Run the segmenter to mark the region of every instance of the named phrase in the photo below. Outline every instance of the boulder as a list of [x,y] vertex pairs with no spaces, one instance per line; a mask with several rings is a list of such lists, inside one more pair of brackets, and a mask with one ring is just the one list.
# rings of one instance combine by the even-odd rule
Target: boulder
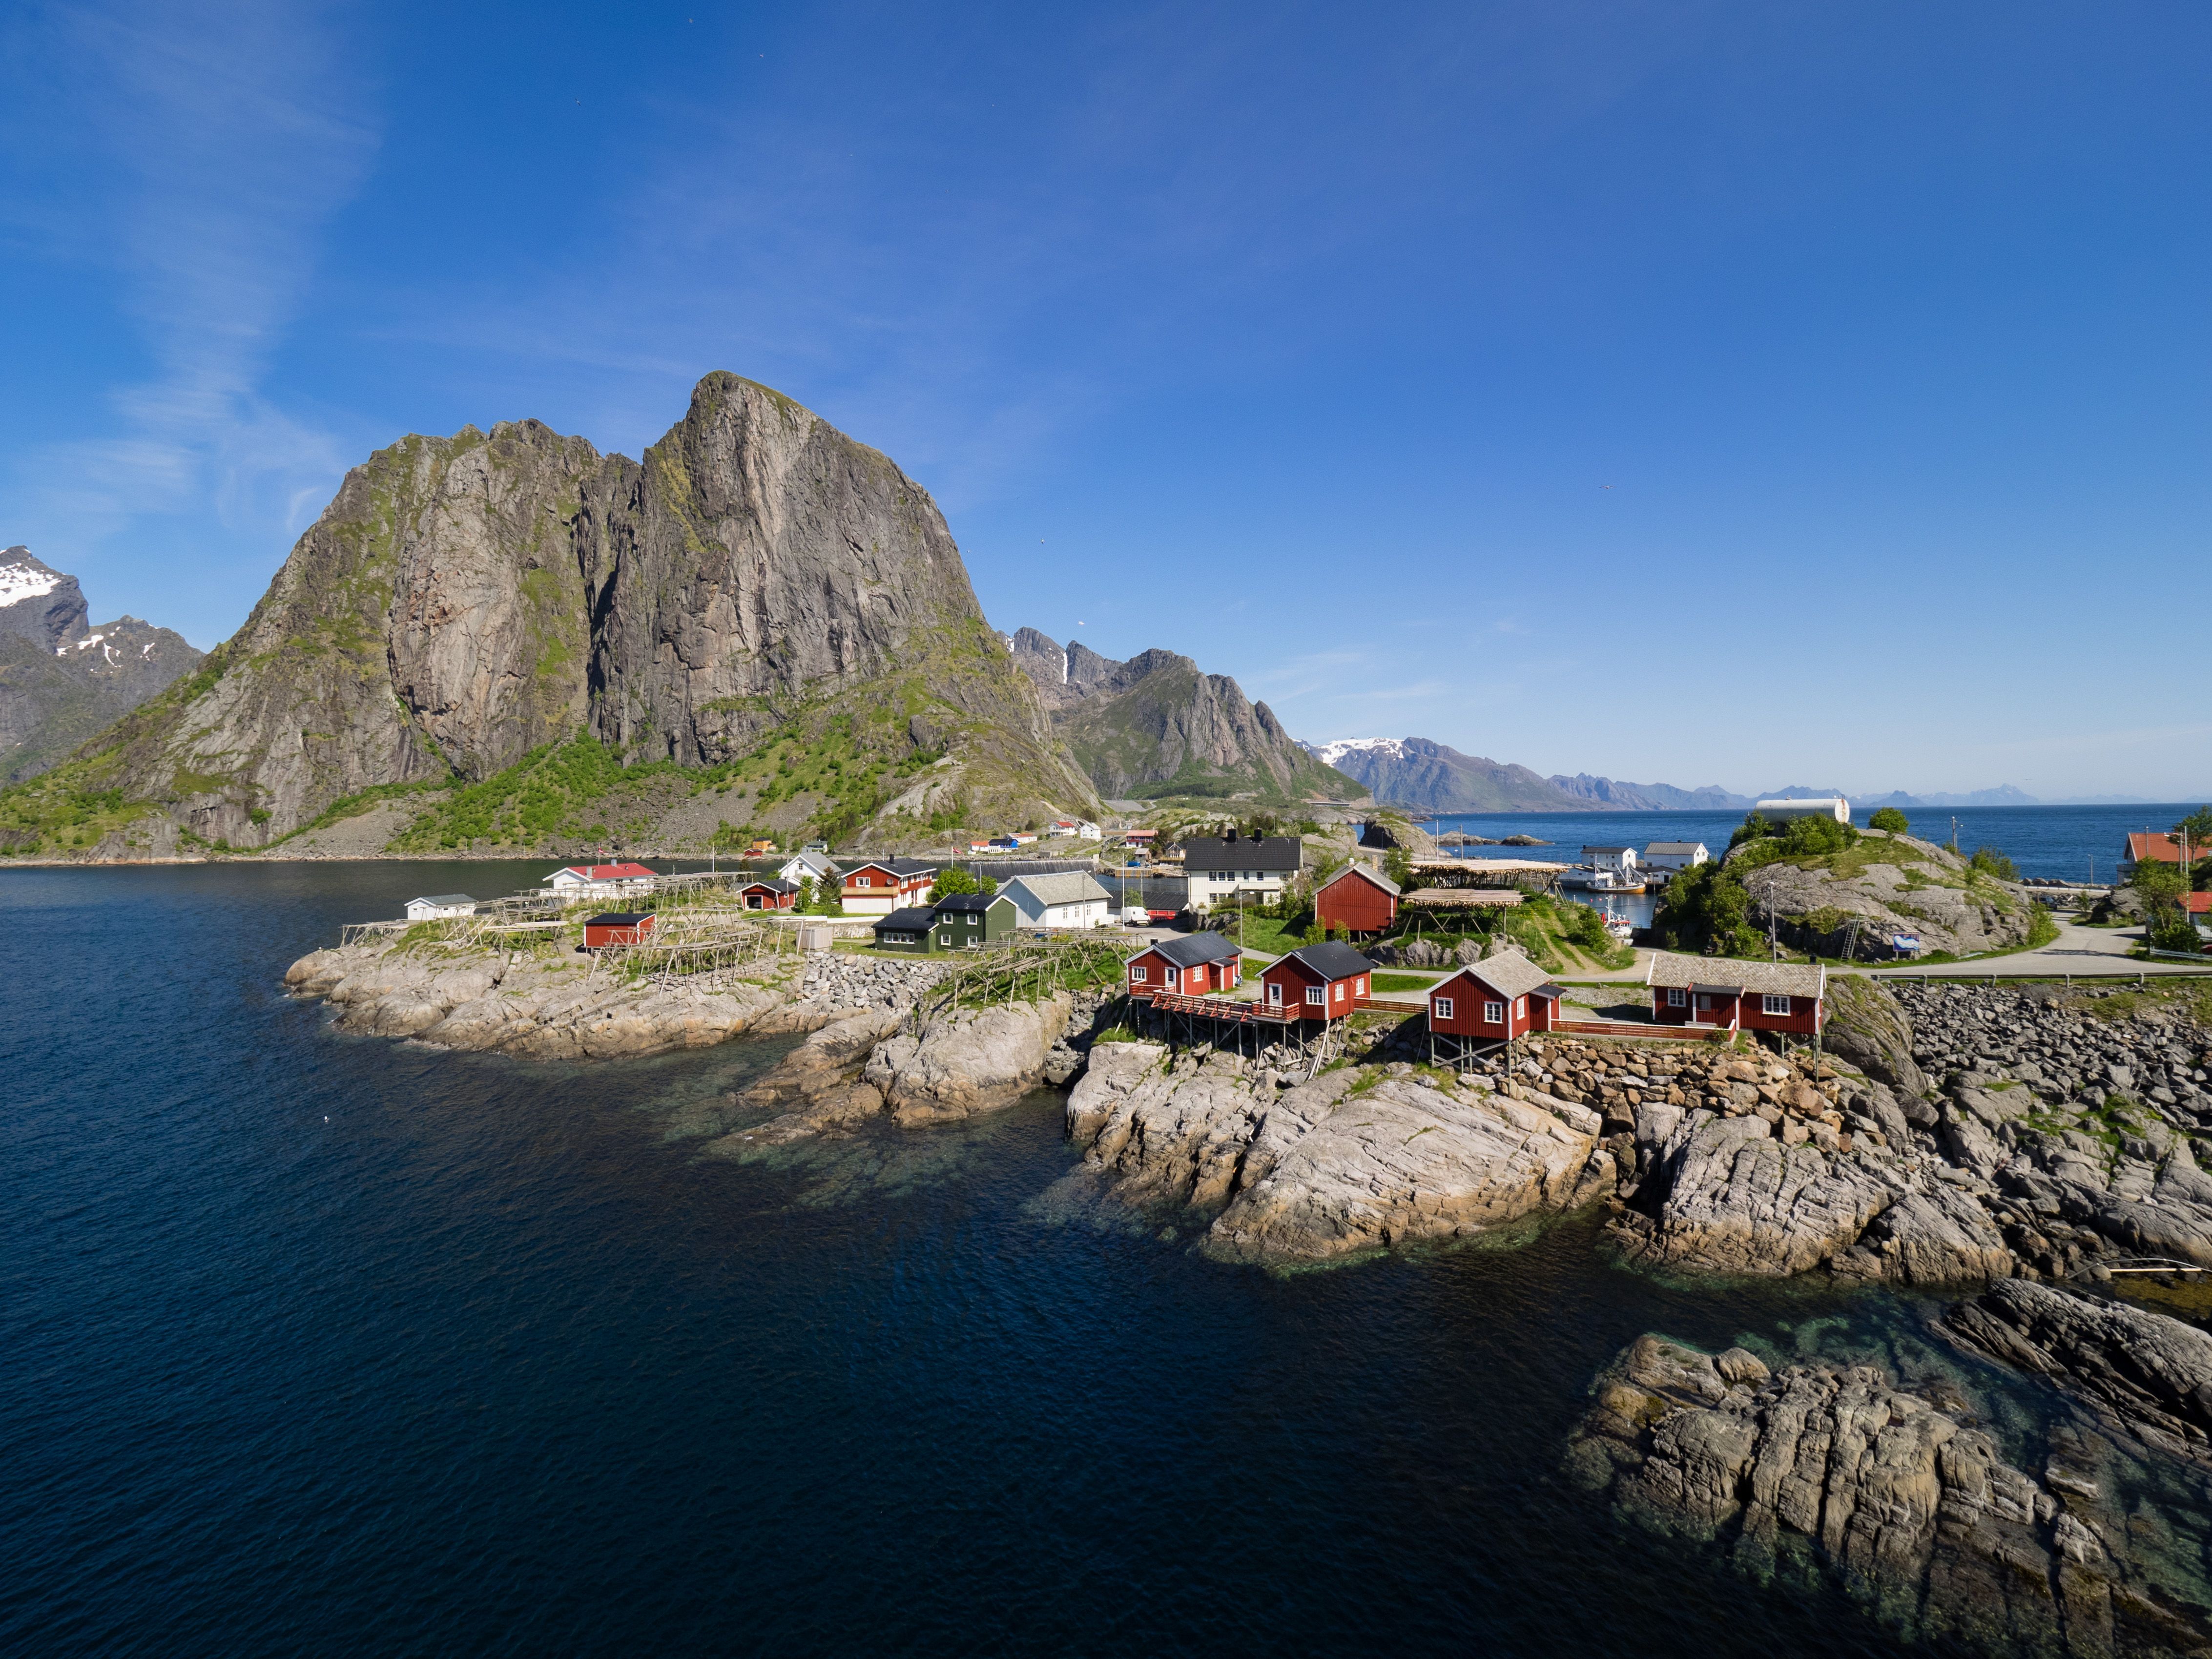
[[1006,1106],[1042,1081],[1048,1052],[1066,1029],[1073,1000],[1063,991],[1042,1000],[945,1013],[933,1018],[917,1036],[898,1035],[879,1042],[866,1065],[861,1079],[878,1091],[896,1121],[910,1125],[958,1118]]
[[1912,1028],[1905,1011],[1884,985],[1861,974],[1834,974],[1827,981],[1827,1022],[1821,1035],[1824,1047],[1840,1059],[1909,1099],[1927,1094],[1929,1085],[1912,1055]]

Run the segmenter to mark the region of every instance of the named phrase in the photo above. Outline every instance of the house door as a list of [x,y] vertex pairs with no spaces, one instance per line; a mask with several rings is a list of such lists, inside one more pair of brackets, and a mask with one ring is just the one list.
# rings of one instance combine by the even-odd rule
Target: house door
[[1699,994],[1693,996],[1693,1005],[1689,1024],[1711,1024],[1717,1023],[1713,1006],[1718,999],[1708,994]]

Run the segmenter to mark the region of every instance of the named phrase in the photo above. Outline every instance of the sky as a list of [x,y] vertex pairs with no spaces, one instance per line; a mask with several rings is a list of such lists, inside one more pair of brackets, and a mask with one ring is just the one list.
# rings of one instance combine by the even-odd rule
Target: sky
[[774,386],[897,460],[944,508],[989,618],[1122,657],[1161,646],[1234,677],[1303,738],[1416,735],[1540,770],[1753,790],[1802,781],[1867,792],[2020,787],[2041,798],[2212,793],[2212,703],[2206,692],[2212,13],[2179,5],[1648,3],[1079,6],[203,4],[18,4],[0,22],[0,536],[80,576],[98,621],[127,611],[210,647],[238,626],[349,466],[400,435],[531,416],[634,456],[680,417],[698,377],[724,368]]

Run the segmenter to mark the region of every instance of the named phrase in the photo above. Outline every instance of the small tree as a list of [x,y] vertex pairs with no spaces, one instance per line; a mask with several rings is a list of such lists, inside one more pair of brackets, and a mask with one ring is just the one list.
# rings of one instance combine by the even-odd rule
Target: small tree
[[2172,832],[2176,836],[2186,836],[2192,849],[2212,849],[2212,805],[2201,807],[2175,825]]
[[996,894],[997,884],[994,879],[986,876],[979,876],[957,866],[940,871],[928,896],[930,902],[933,903],[951,896],[979,893],[988,896]]
[[811,913],[818,901],[818,891],[815,879],[810,876],[801,877],[794,901],[796,908],[802,913]]
[[1869,820],[1870,828],[1897,835],[1909,834],[1910,826],[1909,820],[1903,811],[1893,806],[1887,806],[1875,810]]

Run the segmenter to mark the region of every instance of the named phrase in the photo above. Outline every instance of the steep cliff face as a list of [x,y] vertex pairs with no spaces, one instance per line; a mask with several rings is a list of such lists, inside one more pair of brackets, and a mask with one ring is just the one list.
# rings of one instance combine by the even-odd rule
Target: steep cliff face
[[127,617],[94,627],[87,622],[88,610],[76,578],[53,570],[19,546],[0,550],[0,782],[13,782],[45,771],[79,743],[149,698],[198,664],[204,655],[177,634]]
[[686,416],[638,463],[530,422],[401,441],[353,471],[240,630],[193,676],[88,745],[38,801],[0,805],[0,831],[19,847],[89,799],[150,804],[201,839],[260,846],[368,789],[485,781],[547,746],[587,732],[624,759],[703,767],[742,757],[774,732],[790,744],[835,721],[854,764],[945,756],[902,802],[921,819],[954,809],[998,816],[1094,806],[1096,797],[1053,738],[1043,707],[981,615],[957,549],[933,501],[890,461],[769,389],[720,373],[701,381]]
[[1272,798],[1358,796],[1361,792],[1351,781],[1314,760],[1288,734],[1267,704],[1250,702],[1232,678],[1203,673],[1191,659],[1157,648],[1118,663],[1073,641],[1063,649],[1034,629],[1024,628],[1010,641],[1013,654],[1053,712],[1053,725],[1100,793],[1110,797],[1223,796],[1249,789]]

